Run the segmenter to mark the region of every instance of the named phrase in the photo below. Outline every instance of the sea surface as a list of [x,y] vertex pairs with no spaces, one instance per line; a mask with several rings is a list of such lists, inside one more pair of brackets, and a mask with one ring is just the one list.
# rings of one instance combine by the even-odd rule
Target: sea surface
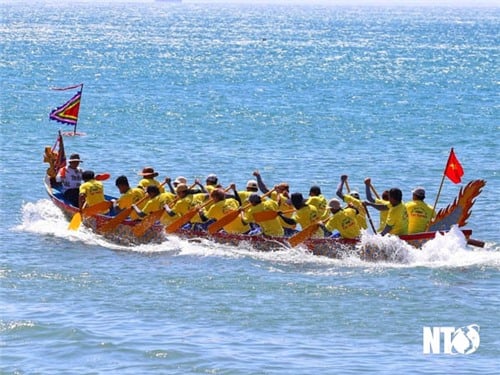
[[[500,264],[499,85],[500,79],[499,8],[417,8],[141,3],[81,3],[61,2],[6,2],[0,4],[0,177],[1,181],[0,212],[0,374],[498,374],[500,353]],[[48,113],[77,92],[51,89],[84,83],[78,130],[84,136],[65,137],[66,153],[80,153],[84,168],[113,176],[104,184],[107,194],[117,195],[113,179],[124,173],[135,184],[143,167],[152,165],[162,178],[183,175],[191,181],[215,172],[224,186],[234,181],[241,190],[257,168],[269,186],[287,180],[293,190],[307,195],[311,185],[318,184],[326,198],[333,198],[341,174],[348,174],[350,187],[364,192],[363,179],[370,176],[377,191],[399,186],[408,201],[415,186],[424,186],[431,206],[438,193],[449,152],[452,146],[465,171],[462,184],[444,180],[437,208],[449,205],[469,180],[483,179],[488,182],[474,205],[467,227],[473,230],[473,238],[486,242],[485,248],[468,246],[457,231],[429,243],[421,250],[408,249],[396,239],[375,239],[407,254],[397,262],[366,262],[353,257],[337,260],[313,256],[301,248],[269,253],[256,252],[249,246],[222,246],[211,242],[191,243],[171,236],[164,244],[127,247],[112,244],[83,228],[71,233],[61,212],[48,201],[42,182],[47,167],[42,156],[44,147],[54,145],[58,130],[71,131],[73,127],[48,120]],[[453,354],[445,354],[446,334],[439,335],[440,353],[424,354],[424,327],[454,327],[454,334],[471,324],[479,326],[480,343],[467,355],[453,342]]]

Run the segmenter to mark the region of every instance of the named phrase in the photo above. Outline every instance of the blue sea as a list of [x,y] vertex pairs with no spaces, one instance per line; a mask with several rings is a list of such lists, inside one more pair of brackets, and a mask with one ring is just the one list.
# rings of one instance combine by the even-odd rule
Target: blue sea
[[[499,8],[375,7],[138,3],[84,3],[62,2],[4,2],[0,4],[1,241],[0,374],[498,374],[500,353],[500,262],[499,85],[500,79]],[[164,177],[204,178],[214,172],[224,186],[234,181],[241,190],[257,168],[269,186],[286,180],[293,190],[307,195],[312,184],[319,185],[327,199],[333,198],[341,174],[348,174],[350,187],[364,193],[364,179],[370,176],[377,191],[398,186],[409,201],[413,187],[424,186],[431,206],[438,193],[448,155],[452,146],[465,172],[459,185],[445,178],[437,207],[448,206],[467,182],[481,178],[488,182],[474,205],[466,228],[473,229],[473,238],[486,242],[484,249],[467,245],[457,231],[430,242],[421,250],[409,249],[397,239],[375,239],[406,254],[396,262],[368,262],[352,257],[338,260],[311,255],[301,248],[272,252],[256,252],[248,243],[237,247],[209,242],[193,243],[171,236],[163,244],[126,247],[113,244],[83,228],[68,232],[66,220],[47,198],[42,182],[48,164],[43,164],[43,147],[54,145],[58,130],[71,131],[73,127],[48,120],[49,113],[77,92],[51,89],[84,83],[77,131],[86,135],[65,138],[66,153],[80,153],[84,168],[112,174],[105,184],[106,194],[118,195],[113,179],[124,173],[134,184],[144,166],[152,166]],[[452,339],[472,328],[480,339],[469,352]],[[437,332],[432,352],[426,354],[425,326]]]

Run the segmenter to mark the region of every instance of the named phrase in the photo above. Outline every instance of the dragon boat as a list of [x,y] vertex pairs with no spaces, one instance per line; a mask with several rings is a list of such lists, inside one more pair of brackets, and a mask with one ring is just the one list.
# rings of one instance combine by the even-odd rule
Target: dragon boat
[[[141,244],[160,243],[168,240],[170,236],[175,236],[192,241],[198,241],[208,240],[217,243],[237,246],[248,244],[254,249],[260,251],[274,251],[290,248],[290,238],[284,237],[272,237],[261,235],[229,234],[222,231],[211,234],[209,232],[183,229],[167,234],[165,226],[158,221],[152,224],[145,232],[138,236],[135,229],[141,223],[127,218],[122,221],[111,231],[105,231],[101,230],[117,215],[112,210],[106,214],[99,214],[83,215],[82,221],[83,225],[95,233],[114,243],[127,246],[133,246]],[[427,232],[415,234],[398,236],[399,238],[415,248],[419,248],[427,242],[435,238],[438,232],[443,234],[451,230],[452,226],[458,226],[470,245],[481,246],[481,241],[471,239],[472,230],[464,228],[471,213],[471,209],[477,197],[481,192],[486,182],[482,180],[473,180],[461,188],[458,195],[450,205],[438,211]],[[359,239],[327,238],[308,238],[300,244],[313,254],[333,258],[356,255],[365,260],[387,260],[392,256],[382,247],[375,245],[366,245]],[[58,154],[49,147],[45,147],[44,159],[50,166],[45,177],[44,184],[47,193],[54,205],[58,207],[69,220],[79,213],[78,209],[65,200],[61,191],[50,182],[54,174],[54,168],[57,164]],[[116,198],[106,195],[105,199],[109,201]]]

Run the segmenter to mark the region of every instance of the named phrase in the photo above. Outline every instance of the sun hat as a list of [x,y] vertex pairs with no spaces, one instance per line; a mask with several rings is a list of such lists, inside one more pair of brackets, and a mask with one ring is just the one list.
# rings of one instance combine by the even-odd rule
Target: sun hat
[[138,174],[143,176],[146,177],[155,177],[159,175],[159,173],[155,172],[153,168],[151,167],[146,167],[144,168],[143,168],[142,172],[138,173]]
[[328,207],[336,210],[341,208],[341,205],[339,200],[335,198],[332,198],[328,203]]
[[178,176],[174,181],[173,183],[176,184],[185,184],[187,183],[187,179],[186,178],[182,176]]
[[249,180],[248,182],[247,180],[246,188],[258,189],[258,186],[257,181],[253,180]]
[[213,174],[209,174],[206,179],[207,182],[217,183],[218,180],[217,175]]
[[79,154],[71,154],[69,160],[68,158],[68,162],[83,162],[83,160],[81,160]]

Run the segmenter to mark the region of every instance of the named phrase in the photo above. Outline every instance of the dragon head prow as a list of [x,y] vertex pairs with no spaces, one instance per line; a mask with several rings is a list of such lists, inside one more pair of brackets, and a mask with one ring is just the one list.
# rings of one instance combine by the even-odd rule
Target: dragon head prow
[[458,195],[451,204],[444,208],[439,210],[429,227],[429,230],[433,231],[438,230],[448,230],[455,224],[461,227],[465,226],[471,214],[471,209],[474,204],[477,197],[481,192],[486,183],[486,180],[475,180],[468,183],[468,184],[461,188]]

